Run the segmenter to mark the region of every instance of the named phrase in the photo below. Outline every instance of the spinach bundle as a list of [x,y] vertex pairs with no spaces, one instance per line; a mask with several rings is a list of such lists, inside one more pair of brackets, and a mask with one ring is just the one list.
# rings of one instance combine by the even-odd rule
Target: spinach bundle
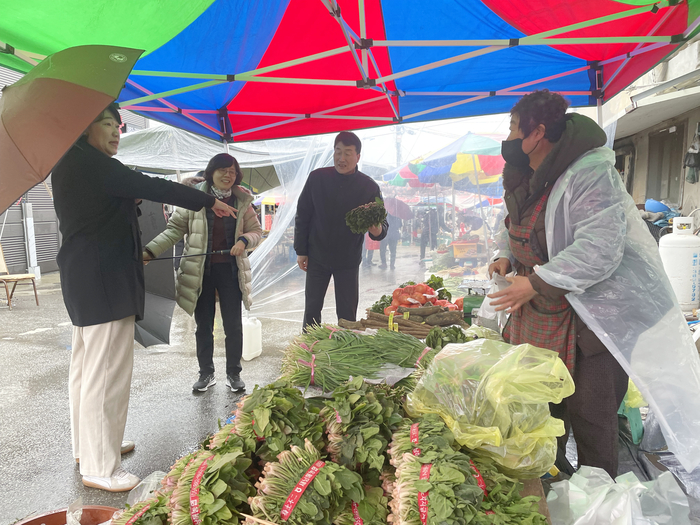
[[390,463],[398,469],[404,461],[404,454],[411,454],[418,456],[430,453],[434,453],[438,455],[451,453],[458,449],[459,445],[455,443],[454,435],[444,422],[441,417],[435,414],[426,414],[425,416],[414,419],[405,419],[394,433],[389,449]]
[[169,505],[169,499],[167,495],[159,493],[153,497],[137,503],[132,506],[127,505],[126,510],[122,511],[117,517],[112,519],[111,523],[115,525],[155,525],[166,525],[170,511]]
[[420,456],[405,454],[401,466],[397,471],[397,480],[390,506],[393,512],[393,525],[465,525],[470,523],[478,513],[484,494],[473,475],[473,471],[467,455],[460,452],[454,452],[442,455],[435,452],[429,452]]
[[246,453],[241,450],[220,454],[202,450],[185,468],[171,496],[170,505],[172,510],[171,525],[198,525],[239,524],[239,512],[248,510],[248,498],[254,494],[254,490],[244,473],[250,466],[252,462]]
[[324,425],[317,411],[308,407],[301,392],[282,379],[278,381],[262,388],[256,386],[253,392],[239,402],[234,423],[237,435],[245,441],[247,450],[252,450],[264,461],[274,461],[280,453],[293,445],[301,446],[307,438],[318,448],[324,447],[323,435]]
[[387,218],[387,213],[382,200],[377,197],[375,201],[360,206],[348,212],[345,217],[346,223],[352,232],[356,234],[364,234],[373,226],[378,226]]
[[[335,517],[352,502],[361,503],[364,498],[361,476],[335,463],[322,461],[320,451],[307,439],[304,448],[293,446],[279,455],[278,462],[270,462],[265,465],[263,476],[257,484],[257,495],[250,500],[251,511],[254,517],[278,524],[305,525],[312,523],[319,525],[331,525]],[[255,525],[255,521],[247,519],[246,524]]]
[[388,507],[388,499],[381,488],[377,487],[365,488],[365,498],[359,504],[353,501],[347,504],[344,510],[340,512],[333,522],[334,525],[358,525],[360,519],[363,525],[387,525]]
[[359,471],[370,485],[379,486],[380,482],[379,478],[385,463],[385,455],[392,433],[402,420],[403,412],[397,393],[385,385],[371,385],[364,383],[362,378],[358,377],[333,391],[333,399],[325,402],[325,407],[320,413],[326,424],[328,443],[328,450],[333,460],[353,470]]
[[480,511],[471,524],[484,525],[504,525],[511,524],[546,525],[547,520],[539,511],[538,504],[539,498],[535,496],[521,497],[520,493],[523,488],[523,484],[505,475],[498,471],[494,462],[486,458],[473,459],[473,468],[475,473],[482,477],[485,495]]
[[161,482],[162,487],[159,491],[159,493],[170,496],[175,488],[182,474],[189,463],[198,453],[199,451],[187,455],[177,460],[166,475]]

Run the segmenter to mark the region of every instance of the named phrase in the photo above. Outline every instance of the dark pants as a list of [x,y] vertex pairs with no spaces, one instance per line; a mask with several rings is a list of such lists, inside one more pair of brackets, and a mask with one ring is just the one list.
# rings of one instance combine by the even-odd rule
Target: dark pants
[[225,337],[226,361],[226,375],[239,375],[241,371],[240,361],[242,354],[243,339],[242,332],[242,294],[239,286],[236,264],[224,263],[212,264],[210,272],[205,274],[202,284],[202,290],[195,309],[194,314],[197,327],[196,332],[196,347],[200,370],[200,374],[209,374],[214,373],[213,353],[214,349],[214,338],[213,333],[216,308],[216,292],[218,292]]
[[431,250],[435,250],[437,247],[437,232],[432,234],[424,233],[421,234],[421,245],[420,258],[424,260],[426,248],[430,243]]
[[321,324],[321,313],[327,289],[332,275],[334,281],[337,318],[356,322],[357,309],[359,300],[359,266],[349,268],[337,269],[314,263],[310,259],[307,271],[305,293],[305,308],[303,324],[305,329],[308,325]]
[[566,434],[558,439],[558,447],[565,449],[570,427],[572,429],[578,452],[578,464],[602,468],[608,472],[613,479],[617,476],[618,460],[618,417],[617,412],[622,402],[628,387],[628,376],[610,352],[606,350],[586,358],[578,347],[574,373],[575,393],[558,405],[550,404],[551,414],[565,422]]
[[398,239],[393,239],[389,240],[385,238],[385,239],[381,241],[380,250],[380,256],[382,265],[386,266],[386,251],[388,247],[390,254],[390,265],[393,270],[395,264],[397,244],[398,244]]

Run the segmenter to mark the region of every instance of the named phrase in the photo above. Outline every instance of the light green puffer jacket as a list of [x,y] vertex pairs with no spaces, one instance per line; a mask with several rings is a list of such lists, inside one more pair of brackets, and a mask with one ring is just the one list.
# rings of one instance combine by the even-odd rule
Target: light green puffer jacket
[[[169,221],[166,230],[145,246],[156,258],[184,237],[185,241],[184,255],[205,254],[208,246],[208,225],[205,208],[195,211],[178,208]],[[193,315],[201,290],[204,273],[205,257],[182,258],[177,274],[176,293],[177,304],[189,314]],[[244,187],[234,186],[232,189],[237,201],[238,216],[235,239],[243,236],[248,240],[247,251],[255,248],[262,242],[262,230],[253,206],[253,197]],[[245,308],[249,310],[252,304],[252,280],[251,269],[248,253],[245,253],[237,258],[239,284]],[[208,182],[197,184],[196,188],[205,192],[208,188]]]

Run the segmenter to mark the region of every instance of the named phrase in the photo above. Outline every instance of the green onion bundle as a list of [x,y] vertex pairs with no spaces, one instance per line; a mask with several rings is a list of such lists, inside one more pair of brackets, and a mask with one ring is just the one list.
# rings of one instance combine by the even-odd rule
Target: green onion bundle
[[465,525],[470,523],[478,513],[484,494],[477,482],[468,456],[458,451],[442,455],[434,452],[419,456],[405,454],[401,467],[397,471],[397,480],[390,506],[393,512],[393,525],[421,525],[421,515],[424,515],[426,525]]
[[381,356],[377,355],[371,343],[371,337],[328,325],[312,327],[305,333],[299,336],[287,347],[282,365],[282,378],[288,380],[294,385],[304,387],[315,385],[326,391],[332,391],[351,377],[360,377],[377,378],[377,372],[381,366]]
[[281,452],[288,449],[292,445],[303,446],[305,439],[309,439],[318,449],[323,447],[324,424],[315,410],[306,405],[304,398],[300,391],[283,380],[279,380],[262,388],[256,386],[253,392],[239,402],[234,423],[237,434],[245,441],[247,449],[252,450],[264,461],[274,461]]
[[405,419],[393,435],[392,441],[388,450],[391,464],[398,469],[403,462],[405,453],[419,456],[431,453],[442,455],[454,452],[460,447],[455,442],[454,435],[438,414],[427,414],[415,419]]
[[348,212],[345,217],[346,223],[352,232],[356,234],[364,234],[373,226],[379,226],[387,217],[387,212],[381,199],[376,198],[374,202],[368,203],[360,206]]
[[[278,524],[299,525],[307,525],[311,523],[318,525],[331,525],[333,519],[353,501],[359,504],[364,498],[361,476],[335,463],[321,461],[321,454],[308,439],[303,448],[295,446],[279,455],[277,462],[270,462],[265,465],[263,476],[256,485],[258,494],[250,500],[251,511],[254,517]],[[255,521],[247,519],[246,524],[255,525]],[[302,494],[299,490],[294,489],[304,489]]]
[[408,368],[412,368],[417,366],[417,362],[422,355],[425,359],[424,352],[426,349],[426,345],[414,336],[399,332],[383,329],[379,329],[377,333],[371,340],[377,354],[380,355],[383,361],[389,363]]
[[365,497],[360,503],[351,502],[347,503],[345,508],[333,521],[333,525],[356,525],[358,516],[362,521],[363,525],[386,525],[389,512],[388,507],[388,499],[381,488],[377,487],[370,487],[365,489]]
[[325,402],[326,406],[320,413],[326,424],[328,439],[328,450],[333,460],[351,469],[360,471],[366,482],[377,487],[380,483],[379,477],[385,464],[385,455],[392,433],[403,419],[403,412],[398,395],[385,385],[371,385],[364,383],[362,378],[358,377],[336,389],[333,393],[333,399]]
[[127,505],[127,509],[121,512],[117,517],[112,519],[111,523],[115,525],[126,525],[128,521],[132,525],[166,525],[170,511],[168,496],[158,492],[154,497],[137,503],[132,506]]
[[250,466],[252,462],[246,453],[241,450],[218,454],[201,449],[193,460],[189,462],[181,476],[171,496],[170,505],[172,512],[170,525],[198,525],[202,522],[206,525],[230,524],[237,525],[239,521],[239,513],[248,511],[248,498],[254,494],[254,490],[244,473]]

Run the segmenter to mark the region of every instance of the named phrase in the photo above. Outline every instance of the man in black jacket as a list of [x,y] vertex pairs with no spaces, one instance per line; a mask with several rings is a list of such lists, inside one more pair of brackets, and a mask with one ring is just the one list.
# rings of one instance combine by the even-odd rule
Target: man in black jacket
[[[295,225],[294,248],[298,256],[297,261],[300,268],[307,273],[305,296],[304,328],[310,325],[320,324],[324,299],[331,276],[334,278],[337,317],[355,322],[359,297],[359,268],[362,258],[363,234],[353,234],[345,222],[345,215],[354,208],[374,201],[377,197],[381,198],[381,192],[375,181],[357,170],[361,149],[361,140],[352,132],[341,132],[336,136],[334,150],[334,167],[317,169],[311,173],[299,198]],[[369,229],[369,236],[374,240],[382,240],[387,234],[388,225],[386,221]]]

